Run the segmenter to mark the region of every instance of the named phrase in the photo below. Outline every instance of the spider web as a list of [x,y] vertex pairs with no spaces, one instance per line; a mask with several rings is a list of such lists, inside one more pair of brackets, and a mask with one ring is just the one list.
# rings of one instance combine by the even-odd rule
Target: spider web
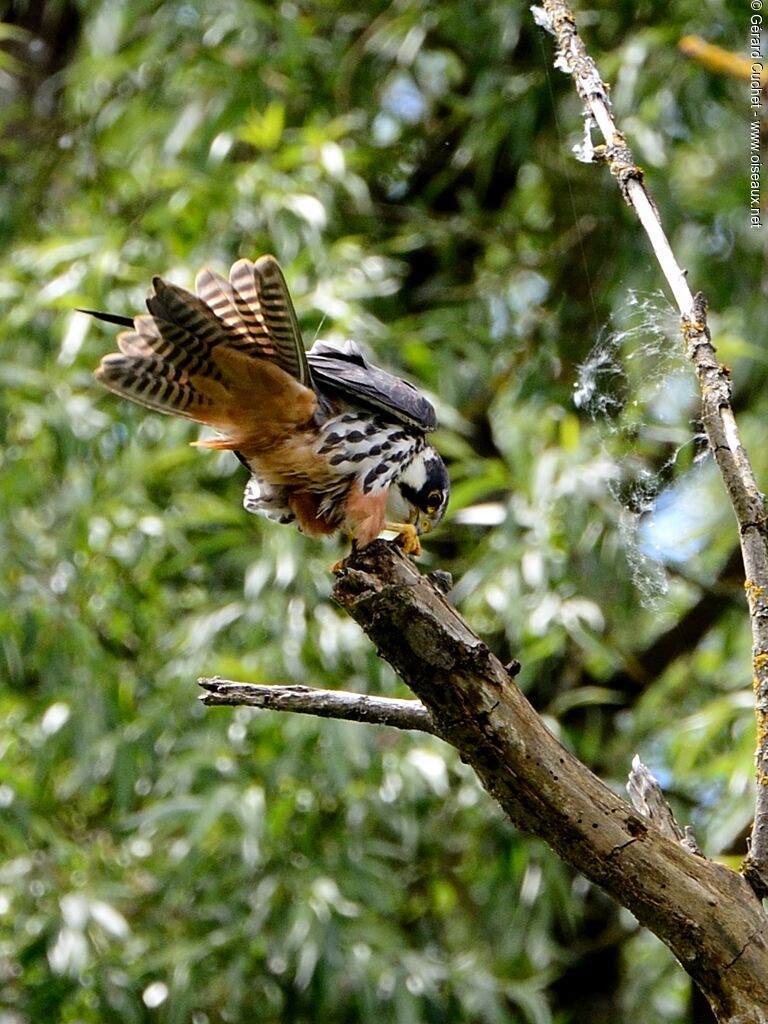
[[[589,355],[578,368],[573,403],[601,426],[604,451],[613,461],[617,471],[607,487],[619,507],[618,526],[634,586],[638,589],[644,604],[652,606],[669,591],[668,564],[694,553],[696,542],[686,518],[686,494],[696,466],[708,455],[705,435],[695,418],[697,407],[695,381],[683,353],[678,316],[661,291],[648,293],[632,291],[609,325],[604,328]],[[665,530],[657,530],[657,511],[664,510]]]

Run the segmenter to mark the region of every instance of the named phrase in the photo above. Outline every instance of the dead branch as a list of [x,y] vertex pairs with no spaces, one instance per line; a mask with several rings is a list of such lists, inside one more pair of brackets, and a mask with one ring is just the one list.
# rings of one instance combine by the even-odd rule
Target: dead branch
[[384,658],[389,661],[429,710],[438,733],[453,745],[518,827],[542,838],[567,862],[611,894],[669,946],[712,1003],[722,1023],[768,1024],[763,980],[768,976],[768,920],[757,897],[742,876],[716,863],[693,855],[679,842],[668,838],[599,780],[550,733],[503,666],[468,627],[437,587],[396,548],[379,541],[348,558],[334,588],[334,597],[363,628]]
[[406,730],[415,730],[439,735],[429,711],[417,700],[380,697],[346,691],[316,688],[303,685],[256,684],[222,679],[201,677],[197,683],[207,691],[199,699],[208,706],[247,706],[271,710],[292,712],[369,724],[383,725]]
[[[702,398],[702,417],[708,440],[738,522],[753,643],[752,659],[757,727],[756,772],[756,803],[750,850],[744,863],[743,872],[759,896],[768,896],[768,531],[765,504],[740,437],[731,405],[730,371],[718,362],[707,323],[706,302],[701,294],[693,295],[687,283],[685,271],[678,265],[643,177],[623,134],[614,122],[607,88],[579,36],[572,12],[562,0],[543,0],[543,8],[532,8],[537,22],[557,37],[557,67],[571,75],[585,106],[587,119],[585,139],[579,150],[580,159],[606,162],[625,199],[638,216],[672,292],[681,315],[681,328],[688,356],[694,364]],[[607,145],[596,147],[591,143],[591,125],[597,125]]]

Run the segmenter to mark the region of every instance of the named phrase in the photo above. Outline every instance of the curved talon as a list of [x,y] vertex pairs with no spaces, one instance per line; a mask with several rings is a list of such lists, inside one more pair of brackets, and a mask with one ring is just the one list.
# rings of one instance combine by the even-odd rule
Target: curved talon
[[418,533],[415,526],[410,523],[402,523],[384,522],[384,529],[392,531],[399,535],[399,541],[405,553],[409,555],[419,556],[422,550]]

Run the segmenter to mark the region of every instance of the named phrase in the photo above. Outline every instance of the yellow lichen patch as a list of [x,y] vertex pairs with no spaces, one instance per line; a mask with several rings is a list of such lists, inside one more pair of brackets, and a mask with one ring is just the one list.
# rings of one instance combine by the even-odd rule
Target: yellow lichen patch
[[768,681],[768,651],[758,651],[754,653],[752,661],[753,667],[753,688],[756,694],[765,686]]
[[756,712],[757,726],[756,776],[758,784],[762,786],[768,786],[768,767],[764,753],[766,745],[766,738],[768,735],[768,715],[763,711],[758,708]]

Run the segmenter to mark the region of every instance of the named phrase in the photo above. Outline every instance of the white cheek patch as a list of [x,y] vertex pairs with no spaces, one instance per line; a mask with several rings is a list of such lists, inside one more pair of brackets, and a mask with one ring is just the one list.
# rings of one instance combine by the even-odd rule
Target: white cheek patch
[[388,521],[401,523],[414,521],[416,517],[416,509],[411,503],[407,501],[400,490],[396,482],[390,489],[388,495],[386,509],[386,517]]
[[416,457],[403,471],[400,480],[418,494],[420,493],[425,486],[427,479],[427,473],[423,458]]

